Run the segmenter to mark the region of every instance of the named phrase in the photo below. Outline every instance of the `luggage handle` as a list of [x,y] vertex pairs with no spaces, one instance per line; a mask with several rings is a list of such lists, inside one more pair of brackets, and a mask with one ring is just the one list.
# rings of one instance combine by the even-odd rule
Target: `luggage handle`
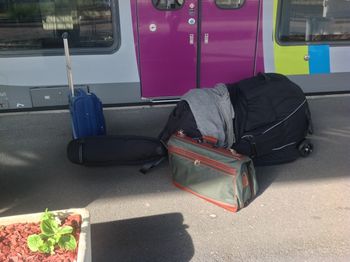
[[267,82],[268,81],[271,79],[267,74],[260,72],[256,75],[258,75],[258,77],[262,78],[260,79]]
[[218,140],[217,138],[210,136],[202,136],[203,143],[204,142],[205,142],[209,144],[212,144],[213,146],[217,146],[219,141]]
[[[192,138],[195,140],[199,143],[204,143],[202,142],[212,145],[214,147],[218,147],[218,142],[220,141],[216,138],[211,136],[202,136],[198,138]],[[185,137],[186,135],[184,131],[184,130],[181,129],[176,132],[177,137],[178,136],[181,137]]]
[[66,63],[66,67],[68,83],[69,88],[71,92],[71,96],[74,97],[74,89],[72,73],[71,61],[69,52],[68,37],[68,33],[66,32],[65,31],[62,35],[64,47],[65,57]]

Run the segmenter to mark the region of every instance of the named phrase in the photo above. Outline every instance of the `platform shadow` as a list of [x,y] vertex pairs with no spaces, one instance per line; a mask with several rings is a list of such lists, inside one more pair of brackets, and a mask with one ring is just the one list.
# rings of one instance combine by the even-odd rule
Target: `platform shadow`
[[194,254],[194,246],[191,238],[187,231],[187,225],[183,224],[184,220],[181,213],[170,213],[166,214],[115,221],[91,225],[92,255],[92,260],[100,262],[107,261],[172,261],[190,261]]

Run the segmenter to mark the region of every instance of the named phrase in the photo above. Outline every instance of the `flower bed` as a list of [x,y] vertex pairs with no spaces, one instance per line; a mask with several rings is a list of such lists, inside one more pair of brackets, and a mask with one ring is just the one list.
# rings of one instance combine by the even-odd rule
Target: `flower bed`
[[73,230],[72,234],[77,242],[78,246],[75,250],[71,251],[64,250],[56,247],[53,254],[45,254],[37,252],[33,252],[28,248],[27,241],[28,236],[34,234],[40,234],[40,218],[43,213],[16,216],[0,218],[0,261],[60,261],[91,261],[90,240],[90,233],[89,216],[87,210],[83,209],[73,209],[69,210],[57,211],[52,212],[59,217],[61,222],[60,226],[71,226]]

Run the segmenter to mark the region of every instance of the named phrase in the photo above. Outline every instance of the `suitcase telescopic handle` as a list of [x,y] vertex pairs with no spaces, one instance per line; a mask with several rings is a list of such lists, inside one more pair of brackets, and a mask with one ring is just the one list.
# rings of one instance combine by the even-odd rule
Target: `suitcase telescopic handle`
[[65,55],[66,65],[67,76],[69,88],[71,92],[72,97],[74,97],[74,89],[72,72],[71,61],[69,52],[68,37],[68,33],[66,32],[62,34]]

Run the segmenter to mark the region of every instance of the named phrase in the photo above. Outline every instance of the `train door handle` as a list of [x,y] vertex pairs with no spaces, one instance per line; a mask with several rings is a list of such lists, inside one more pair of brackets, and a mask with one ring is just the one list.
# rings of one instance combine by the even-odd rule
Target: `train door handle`
[[304,58],[305,61],[309,61],[310,57],[309,55],[305,55]]
[[189,41],[190,45],[193,45],[194,43],[194,34],[189,34]]
[[209,35],[210,34],[206,33],[204,35],[204,44],[208,44],[209,40]]

